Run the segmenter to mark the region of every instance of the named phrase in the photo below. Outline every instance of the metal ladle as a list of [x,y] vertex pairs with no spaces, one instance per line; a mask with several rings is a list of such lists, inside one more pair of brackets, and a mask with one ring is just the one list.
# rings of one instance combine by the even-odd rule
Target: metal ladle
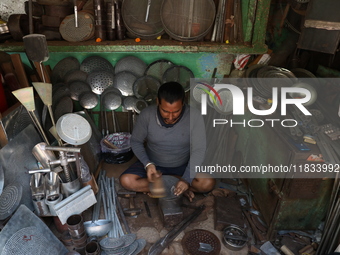
[[[79,102],[80,104],[84,109],[91,110],[97,106],[99,102],[98,96],[93,92],[92,91],[88,91],[83,93],[79,96]],[[91,113],[92,118],[93,120],[93,117]]]
[[117,131],[115,116],[115,110],[120,107],[121,103],[122,105],[122,101],[121,97],[114,92],[107,92],[103,97],[103,103],[105,108],[109,110],[111,110],[112,116],[113,128],[113,132],[116,133]]

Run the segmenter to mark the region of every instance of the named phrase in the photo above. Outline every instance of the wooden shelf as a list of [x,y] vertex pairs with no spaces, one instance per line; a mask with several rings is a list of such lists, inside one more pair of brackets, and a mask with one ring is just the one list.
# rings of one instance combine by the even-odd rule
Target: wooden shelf
[[[226,53],[261,54],[267,52],[267,46],[264,44],[258,44],[253,46],[249,46],[237,44],[229,44],[209,42],[181,42],[179,41],[162,39],[158,40],[143,40],[137,44],[132,38],[120,41],[105,41],[97,43],[93,40],[82,42],[72,43],[74,42],[60,41],[47,41],[49,52],[187,52],[191,53],[206,52],[215,53],[221,52]],[[24,52],[24,47],[22,42],[6,42],[0,45],[0,50],[7,52]]]

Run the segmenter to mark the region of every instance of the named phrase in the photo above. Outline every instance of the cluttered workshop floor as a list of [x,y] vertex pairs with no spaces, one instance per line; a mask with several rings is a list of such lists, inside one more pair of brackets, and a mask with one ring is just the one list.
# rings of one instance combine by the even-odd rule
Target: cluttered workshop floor
[[[308,248],[308,240],[302,240],[300,236],[287,232],[280,241],[269,242],[266,237],[266,226],[258,215],[246,190],[239,180],[218,181],[214,190],[207,194],[196,194],[192,202],[185,198],[181,199],[180,210],[173,210],[177,205],[172,200],[168,206],[158,198],[152,198],[146,194],[129,192],[121,187],[118,178],[127,166],[134,160],[120,165],[106,164],[102,165],[101,173],[105,174],[107,178],[114,180],[118,198],[125,215],[126,225],[124,225],[123,218],[119,215],[120,223],[126,233],[132,233],[135,239],[141,241],[143,248],[137,253],[123,253],[130,254],[153,255],[157,254],[174,255],[190,254],[201,255],[231,255],[262,254],[260,250],[287,248],[287,245],[296,254],[303,248]],[[68,238],[54,230],[58,238],[65,244],[69,251],[79,252],[74,254],[85,254],[85,247],[81,249],[75,249],[72,243],[67,245]],[[84,221],[91,221],[94,211],[92,207],[82,213]],[[105,214],[102,207],[100,211],[99,219],[105,219]],[[119,254],[102,252],[92,254]],[[100,242],[106,237],[102,237],[94,241]],[[53,224],[49,224],[53,230]]]

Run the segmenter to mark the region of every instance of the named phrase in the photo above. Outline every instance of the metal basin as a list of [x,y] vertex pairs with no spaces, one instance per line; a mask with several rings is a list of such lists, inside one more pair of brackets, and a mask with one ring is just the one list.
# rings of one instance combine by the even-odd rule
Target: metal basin
[[93,236],[100,237],[105,235],[113,228],[113,224],[112,221],[104,219],[100,220],[92,221],[88,221],[84,222],[84,224],[85,230],[88,235],[89,236]]

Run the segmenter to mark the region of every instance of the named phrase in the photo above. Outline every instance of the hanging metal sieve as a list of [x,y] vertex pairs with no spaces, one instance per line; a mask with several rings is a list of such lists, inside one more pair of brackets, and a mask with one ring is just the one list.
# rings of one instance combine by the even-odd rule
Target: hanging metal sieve
[[123,96],[133,96],[134,94],[133,90],[133,86],[137,78],[134,73],[127,71],[122,71],[124,72],[117,73],[114,78],[113,82],[113,86],[116,88],[118,88],[121,92]]
[[80,11],[77,16],[78,20],[78,27],[75,27],[75,16],[74,14],[66,16],[59,26],[59,31],[64,40],[71,42],[79,42],[88,40],[94,37],[95,28],[94,23],[94,18],[92,14],[85,12]]
[[134,111],[139,114],[141,111],[147,107],[148,107],[148,103],[145,100],[141,99],[136,99],[133,106]]
[[86,92],[90,92],[91,91],[91,87],[90,86],[87,82],[79,81],[74,81],[70,83],[69,86],[71,97],[73,100],[78,101],[79,101],[79,97],[82,93]]
[[162,78],[162,82],[164,83],[169,82],[177,82],[181,84],[186,92],[190,90],[190,79],[195,77],[192,71],[188,68],[184,66],[176,65],[175,66],[168,68],[164,74]]
[[160,81],[162,81],[163,74],[164,74],[166,70],[174,65],[172,62],[165,59],[162,59],[155,61],[148,65],[145,71],[145,75],[148,75],[153,77],[159,80]]
[[125,71],[128,71],[139,77],[143,76],[147,66],[145,62],[139,58],[134,56],[126,56],[128,57],[124,57],[119,60],[118,61],[115,66],[115,74]]
[[164,0],[162,4],[161,11],[161,18],[164,28],[168,35],[172,37],[177,40],[184,41],[196,41],[202,39],[209,32],[213,25],[215,17],[215,5],[213,0]]
[[88,74],[87,81],[91,88],[93,92],[100,95],[101,94],[102,94],[105,89],[113,85],[114,83],[114,74],[108,71],[103,70],[101,71],[94,71]]
[[91,56],[86,58],[82,61],[82,62],[80,66],[80,70],[88,74],[95,71],[103,71],[114,72],[114,69],[111,63],[106,59],[100,56]]
[[137,37],[144,39],[155,39],[164,33],[164,30],[160,15],[160,10],[162,1],[138,0],[124,0],[122,4],[122,15],[125,26],[130,33]]
[[136,80],[133,86],[134,95],[138,98],[143,99],[149,103],[154,103],[157,97],[158,90],[160,86],[160,81],[155,78],[151,76],[146,75],[141,77]]

